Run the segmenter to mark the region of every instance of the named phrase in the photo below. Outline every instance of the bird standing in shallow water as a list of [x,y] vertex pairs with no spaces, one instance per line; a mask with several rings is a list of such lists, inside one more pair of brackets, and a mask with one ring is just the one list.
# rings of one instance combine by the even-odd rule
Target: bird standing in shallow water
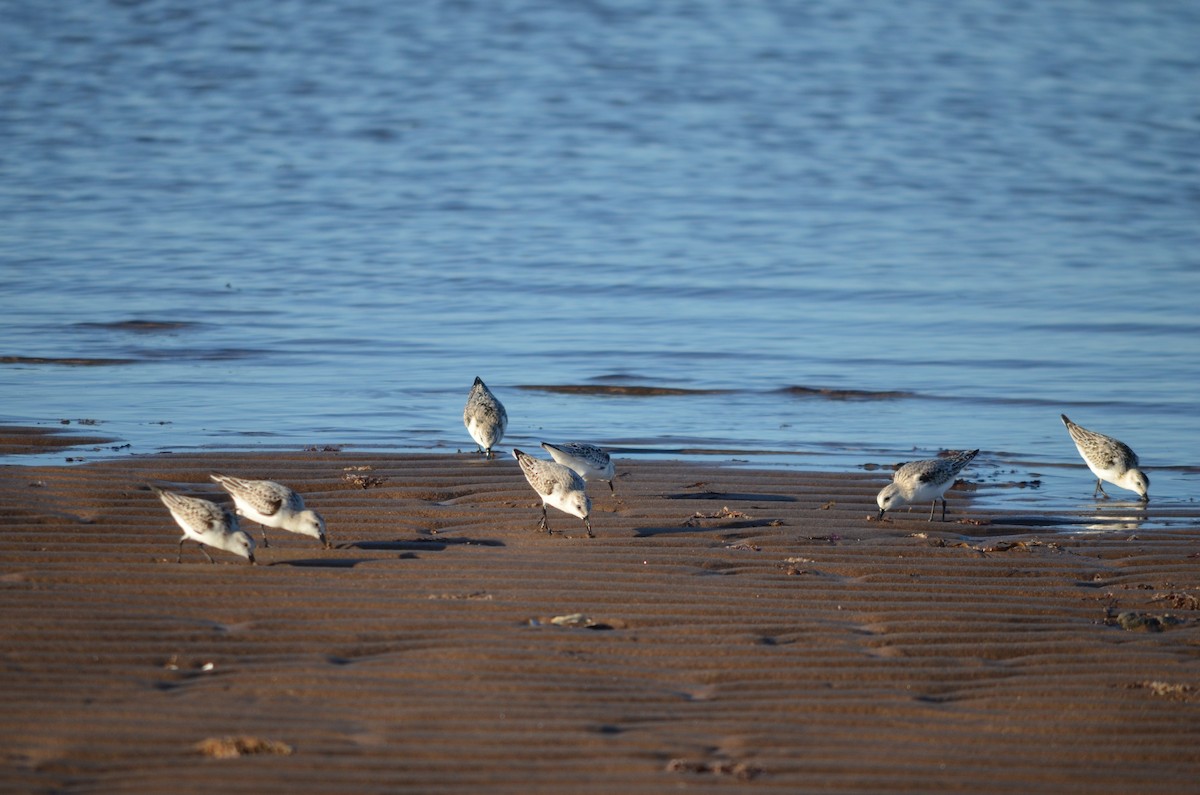
[[209,477],[224,488],[233,499],[240,515],[261,525],[264,548],[269,546],[264,527],[278,528],[319,539],[326,549],[330,548],[323,518],[313,510],[305,509],[303,498],[289,487],[272,481],[243,479],[212,472]]
[[583,519],[588,538],[594,538],[589,520],[591,501],[586,493],[584,481],[574,470],[555,462],[538,459],[514,448],[513,455],[518,461],[526,479],[542,499],[542,516],[539,529],[552,533],[547,524],[546,505]]
[[877,496],[877,503],[880,509],[877,518],[881,519],[887,511],[902,505],[931,500],[931,512],[928,520],[932,521],[938,499],[942,501],[942,521],[945,521],[946,500],[943,495],[953,484],[958,473],[975,458],[979,450],[972,451],[960,452],[952,457],[921,460],[907,463],[898,468],[893,475],[893,482],[884,487]]
[[488,459],[494,458],[492,448],[501,441],[507,426],[507,415],[504,407],[480,378],[476,377],[463,412],[463,421],[470,435]]
[[586,481],[598,480],[607,482],[611,492],[615,495],[613,483],[615,468],[609,454],[595,445],[580,443],[553,444],[542,441],[541,445],[555,461],[575,471]]
[[209,563],[216,563],[205,549],[205,545],[224,550],[247,558],[251,564],[255,564],[254,550],[255,542],[250,535],[239,529],[237,516],[227,508],[203,499],[190,497],[156,487],[150,486],[166,506],[179,526],[183,529],[184,535],[180,538],[177,563],[181,563],[183,543],[190,538],[197,542]]
[[1092,495],[1102,494],[1105,498],[1109,497],[1102,487],[1102,482],[1107,481],[1119,487],[1136,492],[1143,502],[1148,502],[1149,479],[1139,467],[1139,458],[1128,446],[1116,439],[1081,427],[1062,414],[1061,418],[1085,463],[1097,478],[1096,487]]

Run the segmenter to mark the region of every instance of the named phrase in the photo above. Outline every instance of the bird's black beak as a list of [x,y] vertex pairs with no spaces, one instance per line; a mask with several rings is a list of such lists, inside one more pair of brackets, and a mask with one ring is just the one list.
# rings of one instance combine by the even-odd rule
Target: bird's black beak
[[882,519],[886,511],[885,509],[881,508],[876,516],[877,521]]
[[248,556],[249,562],[252,565],[257,565],[254,554],[251,554]]

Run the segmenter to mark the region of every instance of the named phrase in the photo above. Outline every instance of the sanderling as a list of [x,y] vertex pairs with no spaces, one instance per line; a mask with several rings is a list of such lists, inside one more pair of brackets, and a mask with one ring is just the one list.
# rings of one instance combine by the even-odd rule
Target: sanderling
[[331,546],[326,536],[324,519],[313,510],[305,509],[303,498],[290,488],[272,481],[243,479],[212,472],[211,479],[223,487],[234,500],[238,515],[260,524],[264,548],[270,547],[264,528],[268,526],[319,539],[327,550]]
[[507,424],[507,415],[503,406],[479,377],[476,377],[463,412],[463,421],[468,431],[487,458],[495,458],[492,449],[503,437]]
[[555,461],[577,472],[585,481],[598,480],[607,482],[615,496],[613,484],[615,469],[609,453],[594,445],[583,443],[568,443],[558,445],[542,442],[540,446],[548,452]]
[[1102,494],[1108,499],[1108,495],[1102,488],[1102,481],[1107,481],[1119,487],[1138,493],[1141,501],[1148,502],[1149,479],[1139,467],[1139,458],[1130,447],[1114,438],[1080,427],[1062,413],[1061,418],[1083,459],[1097,480],[1093,495]]
[[542,517],[539,529],[551,533],[547,523],[546,506],[550,505],[563,512],[577,516],[583,520],[589,538],[593,537],[589,516],[592,502],[586,493],[584,481],[575,471],[559,463],[535,458],[515,448],[512,453],[518,461],[526,479],[542,499]]
[[877,503],[880,509],[877,518],[882,518],[885,512],[901,505],[931,500],[931,512],[928,520],[932,521],[938,499],[942,501],[942,521],[945,521],[946,502],[944,494],[953,484],[959,472],[976,457],[979,449],[971,451],[960,452],[950,457],[921,460],[903,464],[893,473],[893,480],[877,494]]
[[215,562],[205,549],[205,545],[224,550],[247,558],[251,564],[255,563],[255,542],[249,534],[239,529],[237,516],[227,508],[207,500],[186,496],[151,485],[150,487],[160,498],[184,532],[180,539],[177,563],[181,562],[183,543],[190,538],[196,542],[211,564]]

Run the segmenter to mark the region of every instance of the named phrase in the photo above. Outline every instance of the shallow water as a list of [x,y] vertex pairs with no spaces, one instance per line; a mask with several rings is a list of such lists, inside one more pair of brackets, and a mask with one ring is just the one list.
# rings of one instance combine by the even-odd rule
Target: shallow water
[[[1181,3],[1131,7],[924,2],[886,9],[845,2],[757,3],[732,15],[724,4],[627,2],[551,5],[525,0],[500,3],[294,4],[250,0],[228,10],[178,2],[82,2],[3,11],[0,125],[0,422],[52,426],[85,418],[129,449],[85,451],[84,459],[200,448],[281,448],[333,444],[376,450],[473,449],[460,420],[470,382],[481,375],[509,408],[507,447],[580,438],[632,455],[676,455],[809,468],[849,469],[934,454],[939,448],[983,448],[974,475],[995,483],[1041,481],[1038,488],[992,490],[997,501],[1052,511],[1090,505],[1091,483],[1057,415],[1126,440],[1151,470],[1154,507],[1193,500],[1195,451],[1200,432],[1200,223],[1200,9]],[[675,394],[610,394],[618,384],[679,391]],[[600,388],[570,392],[527,387],[563,385]]]

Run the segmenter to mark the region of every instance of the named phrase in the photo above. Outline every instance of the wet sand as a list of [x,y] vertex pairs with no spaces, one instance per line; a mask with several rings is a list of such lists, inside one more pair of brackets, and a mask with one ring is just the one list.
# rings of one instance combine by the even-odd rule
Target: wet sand
[[[3,792],[387,793],[391,792],[650,793],[685,791],[1052,793],[1196,792],[1200,778],[1200,522],[1175,529],[1066,534],[974,510],[969,491],[951,491],[947,523],[927,522],[928,505],[881,522],[867,521],[887,473],[819,474],[618,460],[616,495],[593,483],[595,539],[582,538],[582,522],[551,509],[552,537],[536,531],[540,504],[511,457],[488,462],[475,455],[383,455],[323,450],[289,453],[163,455],[70,467],[0,467],[0,608],[3,612]],[[178,531],[147,481],[221,499],[209,471],[279,480],[295,487],[326,518],[334,549],[282,531],[270,531],[256,567],[221,551],[211,566],[190,541],[176,565]]]

